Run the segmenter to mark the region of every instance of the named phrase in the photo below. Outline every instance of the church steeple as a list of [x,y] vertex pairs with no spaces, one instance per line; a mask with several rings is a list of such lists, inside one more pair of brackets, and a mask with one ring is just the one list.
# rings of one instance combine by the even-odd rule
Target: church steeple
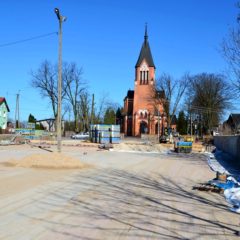
[[147,22],[145,25],[145,33],[144,40],[145,46],[147,44],[148,40],[147,27]]
[[154,67],[155,69],[155,67],[152,56],[148,40],[147,23],[145,26],[145,28],[144,43],[143,43],[137,62],[135,68],[140,67],[141,64],[144,59],[147,63],[149,67]]

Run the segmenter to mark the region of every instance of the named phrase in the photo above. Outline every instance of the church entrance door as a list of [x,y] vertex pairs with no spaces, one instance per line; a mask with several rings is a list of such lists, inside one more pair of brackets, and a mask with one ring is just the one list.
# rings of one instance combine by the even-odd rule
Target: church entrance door
[[132,118],[129,117],[127,121],[127,136],[132,136]]
[[145,121],[141,121],[140,126],[140,134],[148,134],[148,127],[146,122]]

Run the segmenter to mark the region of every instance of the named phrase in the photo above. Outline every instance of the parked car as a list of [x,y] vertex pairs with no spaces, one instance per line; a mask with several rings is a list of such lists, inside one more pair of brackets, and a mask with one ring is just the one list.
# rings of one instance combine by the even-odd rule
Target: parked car
[[159,138],[160,143],[167,143],[171,140],[170,139],[168,135],[164,135],[160,136],[160,140]]
[[89,138],[89,133],[77,133],[79,134],[75,134],[71,136],[72,139],[76,139],[85,140]]

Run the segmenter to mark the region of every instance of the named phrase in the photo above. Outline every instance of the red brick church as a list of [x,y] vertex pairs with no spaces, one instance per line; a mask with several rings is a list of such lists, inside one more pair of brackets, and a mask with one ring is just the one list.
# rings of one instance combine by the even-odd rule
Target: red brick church
[[[125,135],[130,136],[140,136],[142,133],[147,134],[161,134],[167,126],[166,118],[164,116],[164,112],[162,104],[154,104],[154,100],[152,99],[152,95],[155,83],[155,73],[156,67],[155,67],[148,39],[147,27],[146,26],[145,31],[144,41],[135,67],[135,73],[134,90],[129,90],[126,97],[124,98],[123,123],[123,131]],[[161,93],[164,97],[164,92]]]

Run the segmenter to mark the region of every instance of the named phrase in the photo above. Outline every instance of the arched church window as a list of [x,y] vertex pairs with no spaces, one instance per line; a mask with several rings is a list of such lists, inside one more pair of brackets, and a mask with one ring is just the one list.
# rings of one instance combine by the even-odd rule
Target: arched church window
[[145,71],[140,71],[140,83],[141,85],[145,83]]
[[145,62],[141,65],[140,70],[140,82],[141,86],[143,84],[148,84],[149,78],[149,69],[146,63]]
[[141,77],[141,81],[142,79],[141,84],[148,84],[149,76],[149,71],[140,71],[142,72]]

